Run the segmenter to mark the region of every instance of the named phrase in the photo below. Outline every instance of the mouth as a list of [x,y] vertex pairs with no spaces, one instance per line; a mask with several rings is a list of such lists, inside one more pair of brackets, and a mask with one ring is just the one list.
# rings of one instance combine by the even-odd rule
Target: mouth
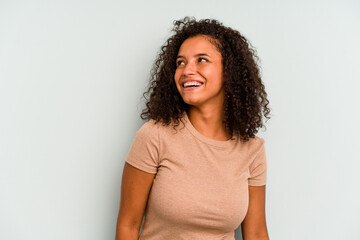
[[184,89],[189,88],[195,88],[199,87],[203,85],[203,83],[198,81],[185,81],[182,85]]

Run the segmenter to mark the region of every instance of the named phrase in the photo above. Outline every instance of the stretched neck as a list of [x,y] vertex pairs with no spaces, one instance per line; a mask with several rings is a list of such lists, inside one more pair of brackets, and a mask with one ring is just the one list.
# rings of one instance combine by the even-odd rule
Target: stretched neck
[[191,123],[198,132],[207,137],[215,140],[224,141],[229,140],[230,136],[227,132],[223,123],[224,114],[222,108],[214,108],[202,109],[194,107],[190,107],[188,113],[189,119]]

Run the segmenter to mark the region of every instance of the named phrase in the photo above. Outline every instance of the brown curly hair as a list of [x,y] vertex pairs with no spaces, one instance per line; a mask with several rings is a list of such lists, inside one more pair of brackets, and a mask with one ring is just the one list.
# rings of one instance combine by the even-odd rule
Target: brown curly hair
[[179,49],[183,42],[188,38],[200,35],[204,35],[209,37],[222,55],[223,72],[225,96],[224,105],[224,116],[223,123],[226,129],[231,136],[238,136],[241,140],[245,142],[254,137],[259,128],[263,127],[263,116],[270,120],[269,114],[270,110],[268,107],[269,102],[260,75],[258,64],[258,58],[255,51],[247,40],[238,31],[225,26],[217,20],[211,19],[205,19],[197,21],[195,18],[186,17],[182,19],[174,21],[173,34],[161,48],[160,52],[152,68],[148,89],[143,95],[146,101],[146,107],[142,112],[140,117],[144,120],[154,119],[156,123],[161,121],[164,125],[168,125],[173,121],[174,127],[178,126],[184,113],[190,108],[183,100],[176,87],[174,80],[174,76],[176,69],[176,60]]

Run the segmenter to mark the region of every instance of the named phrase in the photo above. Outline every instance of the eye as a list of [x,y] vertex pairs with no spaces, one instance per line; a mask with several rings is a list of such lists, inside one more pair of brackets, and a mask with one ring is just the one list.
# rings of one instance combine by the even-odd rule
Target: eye
[[207,62],[208,60],[206,58],[200,57],[199,56],[198,62]]
[[179,67],[184,64],[184,61],[182,60],[177,60],[176,62],[176,66]]

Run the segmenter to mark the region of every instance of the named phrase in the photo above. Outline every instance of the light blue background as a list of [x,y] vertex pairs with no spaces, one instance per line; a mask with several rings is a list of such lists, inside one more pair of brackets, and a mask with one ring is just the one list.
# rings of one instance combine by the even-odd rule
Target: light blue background
[[275,240],[334,239],[360,239],[359,225],[360,203],[359,105],[360,69],[360,1],[196,1],[192,0],[174,1],[79,1],[44,1],[2,1],[0,6],[0,239],[73,240],[95,240],[114,239],[120,196],[121,175],[126,156],[136,131],[142,124],[139,115],[143,106],[141,96],[146,87],[150,69],[160,47],[169,36],[173,20],[189,15],[199,18],[215,18],[243,33],[256,48],[261,61],[263,79],[269,96],[272,118],[267,124],[267,131],[258,134],[266,140],[268,166],[267,203],[267,221],[270,238]]

